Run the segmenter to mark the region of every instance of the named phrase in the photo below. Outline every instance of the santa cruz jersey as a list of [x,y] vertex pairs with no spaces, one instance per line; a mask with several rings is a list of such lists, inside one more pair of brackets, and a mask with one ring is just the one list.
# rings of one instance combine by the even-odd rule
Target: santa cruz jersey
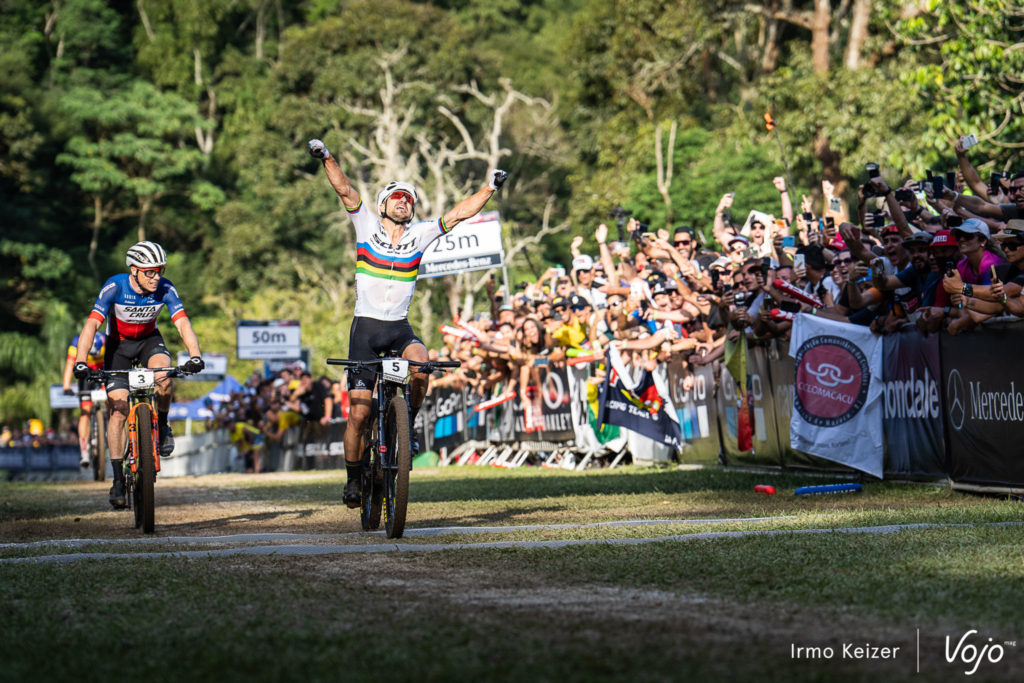
[[136,339],[144,337],[156,330],[156,321],[161,308],[166,305],[174,323],[186,315],[183,305],[175,288],[169,280],[161,278],[153,294],[138,294],[130,285],[128,273],[122,273],[109,278],[99,293],[90,316],[101,323],[109,317],[108,334],[113,335],[115,339]]
[[448,231],[442,219],[410,223],[397,244],[393,245],[379,218],[368,210],[365,204],[361,203],[356,208],[347,210],[355,227],[357,243],[356,272],[356,295],[355,316],[390,321],[406,319],[415,288],[419,265],[425,250],[433,241]]

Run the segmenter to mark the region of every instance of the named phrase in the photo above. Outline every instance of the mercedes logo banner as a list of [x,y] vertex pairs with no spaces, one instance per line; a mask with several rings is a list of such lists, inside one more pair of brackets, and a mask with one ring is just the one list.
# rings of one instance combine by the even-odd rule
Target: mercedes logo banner
[[794,448],[881,478],[884,464],[882,421],[882,368],[883,338],[862,326],[834,321],[802,313],[795,319],[789,350],[795,361],[794,409],[790,426],[790,438]]
[[1019,362],[1024,330],[1019,323],[995,322],[971,332],[955,336],[943,334],[940,342],[942,381],[938,391],[945,419],[949,458],[946,469],[952,479],[963,483],[1018,485],[1024,484],[1024,458],[1021,453],[1024,442],[1024,366]]

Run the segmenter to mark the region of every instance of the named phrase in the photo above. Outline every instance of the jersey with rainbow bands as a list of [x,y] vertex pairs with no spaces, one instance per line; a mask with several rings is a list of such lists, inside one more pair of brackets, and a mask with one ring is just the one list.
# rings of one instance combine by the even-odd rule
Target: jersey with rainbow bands
[[419,265],[425,250],[435,239],[448,232],[442,219],[410,223],[397,244],[393,245],[379,218],[370,211],[363,202],[354,209],[347,209],[355,227],[357,243],[355,316],[394,321],[405,319],[414,293]]
[[153,294],[139,294],[131,287],[128,273],[122,273],[112,277],[105,283],[98,296],[89,317],[97,320],[101,323],[106,320],[112,307],[113,313],[108,322],[108,335],[112,335],[114,339],[137,339],[147,336],[156,330],[156,321],[162,307],[166,305],[171,316],[171,320],[175,322],[186,315],[183,305],[173,284],[162,276]]

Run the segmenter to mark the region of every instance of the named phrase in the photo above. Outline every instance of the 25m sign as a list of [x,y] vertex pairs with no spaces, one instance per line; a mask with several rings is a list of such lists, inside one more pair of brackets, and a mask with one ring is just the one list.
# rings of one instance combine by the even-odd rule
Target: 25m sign
[[239,320],[236,327],[237,339],[237,358],[242,359],[275,359],[288,360],[300,358],[301,352],[300,326],[298,321],[288,320],[265,321],[261,320]]

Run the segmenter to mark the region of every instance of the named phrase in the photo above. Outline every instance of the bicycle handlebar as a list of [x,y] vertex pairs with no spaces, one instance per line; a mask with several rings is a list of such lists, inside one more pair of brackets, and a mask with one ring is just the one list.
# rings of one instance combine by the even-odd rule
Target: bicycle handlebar
[[[408,360],[409,364],[429,373],[436,369],[453,369],[461,367],[461,361],[422,361]],[[346,359],[336,359],[329,358],[325,361],[329,365],[339,365],[347,367],[354,367],[358,369],[373,369],[373,366],[378,366],[378,373],[380,364],[385,360],[392,360],[390,359],[380,359],[361,361]]]
[[90,369],[87,379],[100,379],[105,380],[110,379],[112,375],[119,374],[125,374],[141,370],[149,370],[155,372],[166,372],[171,377],[175,377],[179,375],[186,375],[191,374],[182,366],[170,366],[172,367],[152,368],[146,368],[142,367],[136,368],[117,370],[110,370],[106,369],[100,370]]

